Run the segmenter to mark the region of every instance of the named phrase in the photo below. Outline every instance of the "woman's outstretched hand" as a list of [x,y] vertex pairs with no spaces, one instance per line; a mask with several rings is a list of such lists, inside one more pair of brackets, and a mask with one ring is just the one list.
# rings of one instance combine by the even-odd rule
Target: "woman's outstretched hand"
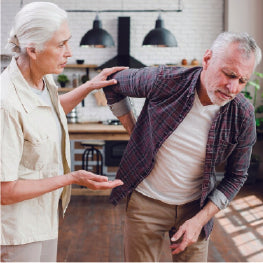
[[88,188],[92,190],[105,190],[114,188],[118,186],[123,185],[122,181],[117,179],[112,181],[109,181],[107,176],[98,175],[84,170],[78,170],[67,174],[72,180],[72,184],[76,184],[87,187]]

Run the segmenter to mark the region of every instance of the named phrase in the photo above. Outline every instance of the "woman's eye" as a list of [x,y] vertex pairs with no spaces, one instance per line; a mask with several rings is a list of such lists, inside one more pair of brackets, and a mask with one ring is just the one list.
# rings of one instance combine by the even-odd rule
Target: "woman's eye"
[[61,43],[60,45],[59,43],[59,47],[62,47],[60,48],[64,47],[65,43]]

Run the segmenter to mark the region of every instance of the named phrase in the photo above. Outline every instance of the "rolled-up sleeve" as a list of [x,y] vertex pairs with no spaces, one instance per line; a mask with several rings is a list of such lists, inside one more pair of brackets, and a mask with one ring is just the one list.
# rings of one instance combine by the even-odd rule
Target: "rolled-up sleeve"
[[220,191],[217,189],[216,189],[207,197],[221,210],[225,208],[229,205],[229,201],[225,195]]
[[131,110],[131,105],[130,101],[128,97],[125,98],[118,102],[110,105],[109,106],[113,114],[117,117],[123,116],[124,115],[130,112]]
[[[242,123],[236,144],[234,144],[234,149],[232,150],[233,146],[225,148],[232,152],[225,151],[219,154],[220,159],[223,154],[227,157],[224,176],[223,178],[214,190],[210,193],[208,197],[218,208],[223,209],[227,207],[230,202],[236,195],[244,184],[247,179],[248,175],[248,170],[250,162],[251,152],[252,154],[252,148],[256,141],[256,127],[255,122],[254,111],[253,107],[249,104],[244,104],[247,108],[244,113],[246,118],[242,119]],[[239,114],[235,117],[238,118]]]

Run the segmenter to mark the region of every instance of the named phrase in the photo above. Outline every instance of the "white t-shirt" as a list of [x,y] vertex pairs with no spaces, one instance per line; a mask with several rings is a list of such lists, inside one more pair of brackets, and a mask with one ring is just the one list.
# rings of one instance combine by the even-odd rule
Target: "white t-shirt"
[[135,190],[147,196],[161,201],[168,204],[179,205],[198,199],[201,195],[201,186],[203,178],[203,167],[205,159],[207,139],[209,130],[213,119],[221,106],[213,105],[203,106],[200,101],[196,92],[193,107],[179,126],[165,141],[157,153],[155,165],[149,176],[144,179]]
[[49,92],[48,91],[46,85],[44,85],[44,89],[42,91],[34,88],[31,88],[31,89],[46,105],[51,107],[52,111],[52,114],[55,120],[57,127],[58,133],[58,137],[57,141],[58,145],[58,149],[60,149],[59,158],[59,175],[63,175],[64,173],[62,158],[62,134],[61,125],[56,112],[52,103]]

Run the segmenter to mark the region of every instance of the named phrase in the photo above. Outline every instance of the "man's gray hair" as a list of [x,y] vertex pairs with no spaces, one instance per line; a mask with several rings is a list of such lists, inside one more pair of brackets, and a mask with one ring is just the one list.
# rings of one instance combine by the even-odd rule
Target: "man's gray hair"
[[224,33],[219,34],[215,41],[213,43],[211,49],[213,53],[217,56],[219,53],[224,52],[225,48],[227,48],[228,45],[232,43],[238,43],[240,49],[247,58],[250,57],[251,53],[255,53],[255,64],[254,69],[260,62],[262,57],[262,53],[261,50],[254,39],[247,33],[222,32]]
[[20,54],[26,53],[26,48],[30,47],[34,47],[39,51],[43,50],[45,44],[48,40],[52,38],[54,32],[58,30],[62,23],[62,22],[67,21],[67,13],[63,9],[59,8],[56,4],[48,2],[33,2],[26,5],[16,14],[14,24],[10,32],[10,34],[6,48],[11,52],[15,52],[17,57]]

